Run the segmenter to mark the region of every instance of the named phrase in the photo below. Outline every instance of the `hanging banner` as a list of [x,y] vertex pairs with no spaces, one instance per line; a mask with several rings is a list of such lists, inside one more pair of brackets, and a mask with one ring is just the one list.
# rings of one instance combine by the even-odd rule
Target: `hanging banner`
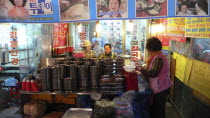
[[18,32],[18,30],[16,26],[12,26],[11,28],[10,37],[10,45],[11,49],[9,53],[10,53],[10,54],[12,65],[19,65],[19,58],[18,60],[19,56],[18,43],[17,30]]
[[176,0],[176,16],[208,16],[208,3],[207,1],[209,0]]
[[185,29],[185,37],[189,37],[202,38],[209,38],[210,36],[210,18],[186,18],[185,24],[186,22]]
[[68,24],[66,23],[56,23],[54,24],[54,28],[53,35],[54,33],[53,48],[55,53],[54,54],[58,55],[66,53],[66,44],[67,40],[68,28]]
[[179,54],[176,56],[176,63],[175,76],[180,80],[183,82],[184,82],[184,78],[187,61],[187,60],[188,59],[183,56]]
[[97,1],[96,5],[97,3],[97,18],[127,18],[128,16],[128,0],[95,0]]
[[167,31],[168,39],[169,37],[171,41],[172,40],[183,42],[186,42],[185,31],[185,18],[168,18],[167,21],[168,19],[167,26]]
[[89,3],[88,1],[90,0],[59,0],[60,10],[60,15],[61,15],[60,17],[61,21],[65,21],[80,20],[89,20],[90,18],[89,7]]
[[193,62],[192,69],[189,81],[189,86],[201,93],[210,99],[210,85],[209,87],[210,79],[210,64],[208,64],[195,60]]
[[136,0],[136,17],[152,17],[163,16],[167,16],[168,2],[167,0]]
[[135,23],[133,28],[134,28],[132,35],[132,41],[130,42],[131,48],[131,61],[136,62],[137,66],[139,63],[138,61],[140,60],[140,52],[141,54],[139,46],[139,41],[137,39],[137,26]]

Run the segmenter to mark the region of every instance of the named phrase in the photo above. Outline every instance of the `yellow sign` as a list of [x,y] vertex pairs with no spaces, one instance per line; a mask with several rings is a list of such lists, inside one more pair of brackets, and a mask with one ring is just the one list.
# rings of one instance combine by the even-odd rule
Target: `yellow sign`
[[198,61],[194,60],[192,65],[192,69],[189,81],[189,84],[188,85],[194,89],[201,93],[210,99],[210,64],[205,63]]
[[210,36],[210,18],[186,18],[185,21],[185,36],[188,37],[204,38],[209,38]]
[[176,61],[176,67],[175,72],[175,76],[183,82],[184,82],[185,69],[186,67],[187,62],[187,58],[186,58],[183,56],[179,54],[177,54]]
[[179,53],[174,52],[172,56],[175,60],[176,59],[178,54]]
[[186,67],[185,68],[184,81],[184,82],[187,86],[189,82],[189,79],[191,72],[193,60],[189,59],[187,59]]
[[162,46],[162,49],[166,50],[170,50],[170,47],[168,46]]
[[185,28],[185,18],[168,18],[167,31],[167,35],[169,36],[173,36],[184,37],[185,33],[184,26]]

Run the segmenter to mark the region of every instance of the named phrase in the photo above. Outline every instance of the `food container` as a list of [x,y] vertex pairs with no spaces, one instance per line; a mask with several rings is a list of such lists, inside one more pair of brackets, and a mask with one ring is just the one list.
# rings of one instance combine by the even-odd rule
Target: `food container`
[[61,91],[61,74],[60,70],[58,66],[56,66],[52,68],[52,75],[53,73],[52,80],[53,90],[56,91]]
[[72,90],[76,90],[78,87],[77,85],[78,81],[77,77],[78,79],[77,68],[75,64],[71,64],[69,65],[70,73],[70,79],[72,79],[72,83],[71,81],[72,86]]
[[111,76],[109,75],[103,75],[100,77],[105,78],[109,78]]
[[100,81],[102,83],[106,83],[111,82],[111,79],[109,78],[101,78]]
[[87,89],[89,80],[88,73],[88,67],[84,65],[80,65],[82,66],[78,67],[79,69],[79,81],[80,89]]
[[53,91],[52,82],[52,68],[50,65],[48,68],[47,66],[46,72],[47,76],[46,77],[46,86],[49,91]]
[[92,109],[88,108],[70,108],[70,109],[66,111],[64,115],[63,114],[62,118],[91,118],[92,113]]
[[123,66],[124,65],[124,61],[104,61],[104,65],[119,65]]
[[90,82],[91,88],[98,88],[98,84],[99,86],[98,81],[98,80],[100,76],[98,76],[99,74],[99,68],[98,70],[97,66],[90,66],[89,68],[90,74],[90,78],[91,84]]
[[131,72],[135,71],[136,66],[128,65],[124,66],[123,67],[126,72]]
[[94,118],[113,118],[114,115],[115,117],[115,103],[111,101],[98,101],[95,103],[94,110]]

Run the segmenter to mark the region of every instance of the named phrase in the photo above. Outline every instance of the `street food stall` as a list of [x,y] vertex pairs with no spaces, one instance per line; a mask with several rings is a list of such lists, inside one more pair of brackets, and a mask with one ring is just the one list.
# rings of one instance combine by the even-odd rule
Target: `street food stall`
[[[146,49],[146,42],[149,37],[157,37],[162,42],[162,53],[166,56],[169,61],[170,69],[170,78],[174,83],[170,91],[170,101],[175,104],[180,111],[186,118],[191,114],[198,114],[192,112],[197,106],[193,106],[187,110],[187,105],[195,103],[200,106],[204,118],[210,114],[204,111],[209,108],[210,98],[208,90],[210,90],[209,86],[210,40],[210,22],[209,13],[205,6],[200,6],[199,0],[193,5],[192,1],[187,1],[189,14],[184,15],[183,6],[180,2],[185,0],[173,0],[173,2],[166,0],[58,0],[23,0],[19,4],[13,0],[9,1],[2,1],[0,9],[5,12],[0,13],[0,72],[1,88],[0,93],[6,93],[0,97],[5,102],[9,103],[9,107],[16,107],[20,109],[21,116],[26,117],[35,117],[50,118],[53,116],[57,118],[80,118],[101,117],[105,118],[110,117],[145,118],[150,117],[150,101],[153,93],[146,78],[139,73],[136,68],[138,66],[145,66],[148,58],[148,52]],[[115,56],[106,55],[107,48],[110,48],[110,53]],[[208,0],[202,2],[208,6]],[[116,6],[111,2],[117,2]],[[186,100],[192,98],[191,102]],[[7,96],[11,99],[6,100]]]

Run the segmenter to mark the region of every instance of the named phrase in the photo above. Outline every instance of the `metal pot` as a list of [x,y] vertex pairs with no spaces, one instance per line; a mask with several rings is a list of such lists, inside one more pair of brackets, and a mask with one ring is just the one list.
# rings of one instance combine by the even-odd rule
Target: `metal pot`
[[71,81],[72,90],[76,90],[78,88],[77,83],[78,83],[77,79],[78,81],[77,77],[78,79],[77,66],[75,64],[71,64],[69,65],[70,71],[70,78],[72,82]]
[[80,89],[87,89],[88,87],[88,79],[89,81],[88,74],[88,67],[84,65],[82,65],[78,67],[79,69],[79,83]]
[[49,91],[53,91],[52,82],[52,66],[50,66],[46,68],[46,86]]
[[101,77],[99,75],[99,70],[97,66],[91,66],[89,67],[90,69],[90,79],[91,83],[89,84],[91,84],[91,88],[98,88],[98,84],[99,86],[98,82],[99,78],[97,77]]

